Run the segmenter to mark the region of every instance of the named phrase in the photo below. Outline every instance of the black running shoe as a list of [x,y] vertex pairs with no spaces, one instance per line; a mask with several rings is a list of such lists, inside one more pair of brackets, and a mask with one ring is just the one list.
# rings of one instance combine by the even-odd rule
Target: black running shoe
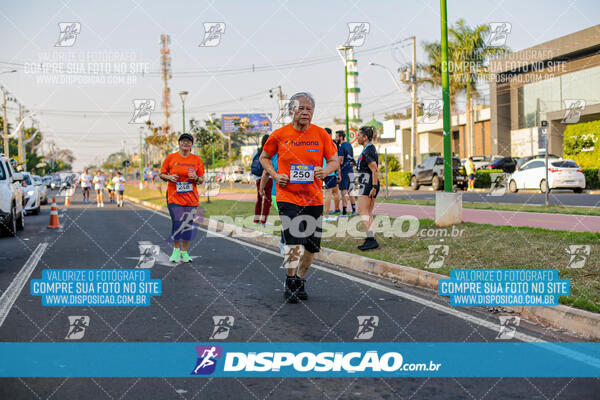
[[296,296],[301,300],[307,300],[308,296],[306,291],[305,290],[305,283],[306,279],[302,278],[296,276]]
[[298,298],[296,294],[296,278],[294,277],[287,276],[286,278],[284,290],[284,296],[285,300],[289,303],[296,303],[298,302]]
[[373,238],[367,238],[363,244],[358,246],[358,249],[362,251],[364,251],[378,248],[379,246],[377,241]]

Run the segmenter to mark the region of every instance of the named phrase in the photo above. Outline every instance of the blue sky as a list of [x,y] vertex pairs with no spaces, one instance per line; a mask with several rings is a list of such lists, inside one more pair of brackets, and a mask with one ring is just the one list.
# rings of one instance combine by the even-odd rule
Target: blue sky
[[[160,109],[162,83],[157,75],[137,76],[134,84],[107,85],[43,83],[28,63],[39,63],[43,56],[87,57],[89,52],[119,52],[134,56],[137,63],[148,63],[151,72],[159,68],[159,38],[162,33],[170,34],[173,77],[170,81],[173,123],[179,130],[181,124],[180,101],[176,93],[184,89],[190,93],[186,102],[186,117],[206,118],[207,113],[256,112],[276,112],[278,103],[267,94],[269,88],[281,84],[287,96],[304,89],[313,93],[317,102],[315,121],[324,127],[344,114],[343,85],[343,65],[334,48],[348,38],[347,22],[369,22],[370,31],[361,50],[382,46],[415,34],[418,40],[417,61],[424,61],[421,45],[423,41],[440,40],[439,1],[255,1],[251,2],[219,1],[106,1],[46,1],[12,2],[0,8],[2,40],[0,44],[0,70],[17,67],[18,73],[0,75],[0,82],[30,109],[36,111],[43,132],[60,146],[72,149],[77,157],[75,168],[100,160],[123,145],[132,151],[138,142],[138,125],[128,124],[133,112],[133,99],[156,99],[156,109],[151,119],[159,125],[162,120]],[[513,50],[520,50],[594,25],[600,18],[600,7],[596,1],[450,1],[448,5],[448,19],[451,23],[462,17],[471,25],[487,24],[491,22],[511,22],[512,30],[507,43]],[[360,96],[363,120],[370,120],[372,115],[381,121],[384,113],[402,110],[409,105],[409,93],[398,91],[384,70],[369,66],[368,61],[375,61],[394,69],[410,60],[410,47],[394,51],[387,48],[365,55],[358,55]],[[80,22],[81,30],[73,47],[54,47],[59,35],[58,22]],[[217,47],[198,47],[204,35],[204,22],[224,22],[227,28]],[[207,73],[185,76],[185,72],[213,71],[253,66],[270,65],[272,70],[231,75]],[[277,65],[322,57],[329,61],[317,65],[278,69]],[[436,90],[426,89],[420,96],[428,96]],[[10,110],[9,119],[14,122],[15,112]]]

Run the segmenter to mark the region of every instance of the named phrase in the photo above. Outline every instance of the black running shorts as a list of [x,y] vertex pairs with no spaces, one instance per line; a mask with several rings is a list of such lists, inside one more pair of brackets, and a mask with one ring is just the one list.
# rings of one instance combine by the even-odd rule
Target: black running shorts
[[301,206],[287,202],[278,202],[279,213],[282,225],[283,237],[283,243],[286,245],[303,245],[308,252],[312,253],[316,253],[320,251],[320,246],[322,231],[322,220],[323,206]]

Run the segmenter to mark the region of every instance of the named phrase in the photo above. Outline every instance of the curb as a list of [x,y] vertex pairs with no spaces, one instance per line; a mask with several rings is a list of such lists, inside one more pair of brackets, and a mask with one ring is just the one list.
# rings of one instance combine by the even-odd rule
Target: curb
[[[439,280],[449,278],[446,276],[432,272],[357,255],[333,249],[322,248],[320,253],[316,253],[315,260],[328,263],[338,267],[401,282],[410,285],[433,290],[437,293]],[[559,304],[555,306],[525,307],[503,307],[503,309],[520,315],[527,320],[550,327],[572,332],[593,340],[600,340],[600,314],[590,312]],[[242,227],[208,219],[200,223],[204,227],[216,228],[219,235],[242,238],[246,241],[276,249],[280,237]],[[124,199],[161,212],[167,212],[167,208],[152,203],[124,195]],[[340,264],[340,260],[344,260],[344,264]]]
[[[409,186],[391,186],[387,189],[391,192],[393,191],[412,192],[417,193],[422,192],[436,192],[430,187],[421,187],[423,188],[418,190],[414,190]],[[518,193],[531,194],[540,194],[540,190],[528,189],[520,189]],[[470,193],[487,193],[491,190],[488,188],[474,188]],[[589,189],[584,191],[581,193],[593,195],[600,194],[600,189]],[[457,191],[463,193],[467,193],[467,191]],[[385,187],[383,187],[382,192]]]

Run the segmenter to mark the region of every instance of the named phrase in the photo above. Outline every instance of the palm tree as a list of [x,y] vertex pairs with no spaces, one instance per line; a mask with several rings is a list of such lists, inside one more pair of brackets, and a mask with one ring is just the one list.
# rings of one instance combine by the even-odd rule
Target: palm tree
[[[467,117],[466,134],[469,144],[467,155],[473,155],[474,149],[474,143],[472,121],[472,100],[480,95],[478,85],[479,81],[488,81],[490,74],[488,68],[489,61],[493,58],[511,52],[507,46],[491,47],[486,43],[486,39],[490,34],[490,25],[480,25],[473,28],[467,25],[464,20],[460,19],[448,31],[448,57],[451,107],[455,106],[455,97],[459,92],[464,92],[466,96],[466,113]],[[425,42],[423,46],[428,58],[428,63],[419,67],[427,74],[427,78],[422,79],[434,87],[441,87],[441,47],[440,42]]]

